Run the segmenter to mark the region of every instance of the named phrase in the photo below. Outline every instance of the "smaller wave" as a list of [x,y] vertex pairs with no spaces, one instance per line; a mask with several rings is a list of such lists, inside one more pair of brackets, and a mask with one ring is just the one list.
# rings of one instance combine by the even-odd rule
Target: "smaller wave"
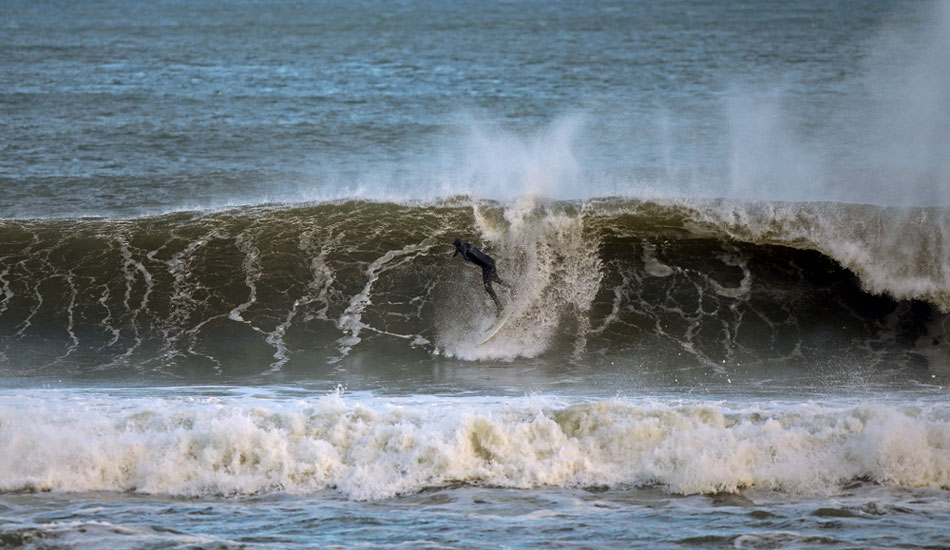
[[450,484],[516,488],[658,486],[677,494],[705,494],[754,488],[798,494],[829,494],[857,478],[892,487],[950,488],[950,411],[943,405],[900,407],[883,404],[852,405],[816,404],[733,406],[715,403],[613,400],[570,404],[539,396],[493,403],[460,397],[439,402],[384,402],[374,398],[352,401],[336,393],[308,402],[241,401],[228,398],[115,400],[106,398],[75,399],[44,393],[0,398],[0,491],[124,491],[192,497],[334,490],[354,499],[380,499]]
[[130,546],[130,539],[141,540],[148,540],[151,547],[230,548],[226,540],[210,535],[191,535],[158,526],[142,526],[108,522],[108,521],[74,519],[66,521],[59,518],[57,521],[41,521],[34,524],[18,525],[14,527],[6,526],[0,534],[0,544],[5,548],[26,548],[33,549],[89,547],[104,548],[118,548]]

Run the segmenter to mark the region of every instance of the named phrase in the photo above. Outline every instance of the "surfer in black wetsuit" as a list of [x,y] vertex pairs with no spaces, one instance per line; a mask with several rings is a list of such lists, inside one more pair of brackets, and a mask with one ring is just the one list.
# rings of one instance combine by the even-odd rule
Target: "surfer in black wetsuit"
[[497,273],[494,259],[467,242],[463,243],[460,238],[456,238],[453,243],[455,250],[453,257],[461,253],[464,259],[470,261],[482,268],[483,281],[485,289],[494,302],[499,315],[503,308],[500,301],[492,287],[492,282],[496,282],[505,287],[510,288],[508,284],[501,280]]

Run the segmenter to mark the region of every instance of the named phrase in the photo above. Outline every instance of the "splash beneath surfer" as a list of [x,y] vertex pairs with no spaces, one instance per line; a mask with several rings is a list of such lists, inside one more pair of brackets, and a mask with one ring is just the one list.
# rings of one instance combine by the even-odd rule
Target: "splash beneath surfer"
[[495,260],[468,242],[462,242],[460,238],[456,238],[453,243],[455,250],[453,257],[461,253],[463,258],[477,265],[482,268],[483,283],[486,291],[496,305],[497,312],[500,316],[503,308],[500,300],[492,287],[492,283],[496,282],[507,289],[511,287],[499,277],[495,264]]

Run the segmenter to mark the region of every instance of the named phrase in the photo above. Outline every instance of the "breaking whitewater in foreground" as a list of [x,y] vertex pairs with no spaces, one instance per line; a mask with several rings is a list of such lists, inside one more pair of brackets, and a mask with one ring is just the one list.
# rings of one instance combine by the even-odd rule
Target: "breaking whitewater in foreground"
[[890,488],[950,489],[950,412],[944,404],[922,402],[915,407],[882,404],[672,401],[651,398],[618,398],[594,402],[542,396],[509,399],[440,397],[385,398],[345,397],[338,392],[318,398],[292,399],[278,391],[260,389],[243,396],[233,390],[218,391],[215,398],[185,389],[186,399],[170,390],[165,397],[113,399],[102,394],[8,393],[0,394],[4,447],[0,483],[2,491],[110,491],[194,497],[256,495],[272,493],[310,494],[333,489],[352,499],[379,499],[461,484],[505,488],[659,487],[674,494],[716,494],[753,488],[799,496],[835,494],[857,480]]

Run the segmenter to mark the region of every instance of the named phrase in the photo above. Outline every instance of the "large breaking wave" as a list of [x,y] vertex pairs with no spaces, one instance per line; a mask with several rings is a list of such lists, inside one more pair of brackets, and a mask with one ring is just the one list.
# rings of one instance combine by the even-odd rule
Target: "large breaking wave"
[[[422,203],[340,202],[185,213],[126,219],[7,220],[0,222],[0,362],[19,375],[105,372],[219,375],[304,370],[315,364],[345,364],[355,356],[444,356],[467,360],[508,360],[520,357],[632,354],[645,363],[698,365],[712,369],[767,363],[810,365],[847,358],[874,365],[934,367],[949,357],[950,260],[945,241],[950,232],[950,210],[937,208],[891,208],[835,203],[785,203],[717,201],[645,201],[609,198],[562,202],[527,196],[504,203],[461,197]],[[455,236],[474,242],[497,259],[501,276],[513,286],[502,298],[513,306],[513,318],[491,343],[479,346],[480,336],[493,320],[491,303],[482,289],[478,270],[451,256]]]

